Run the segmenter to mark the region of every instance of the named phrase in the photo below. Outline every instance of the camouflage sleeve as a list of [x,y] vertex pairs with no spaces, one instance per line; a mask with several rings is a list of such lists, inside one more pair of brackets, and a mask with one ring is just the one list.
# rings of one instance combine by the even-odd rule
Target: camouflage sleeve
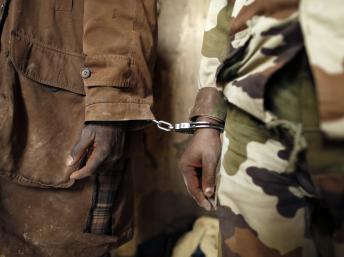
[[344,83],[344,35],[343,31],[344,23],[344,18],[342,4],[344,3],[340,0],[330,0],[326,1],[318,0],[302,0],[300,6],[300,20],[306,48],[315,82],[317,90],[320,116],[320,124],[321,128],[329,138],[344,138]]
[[233,10],[233,20],[231,24],[229,36],[231,41],[230,46],[230,54],[219,68],[217,75],[217,83],[223,85],[223,92],[229,102],[264,122],[270,122],[273,117],[271,113],[266,110],[264,101],[266,86],[270,78],[297,54],[303,47],[302,33],[299,25],[298,16],[299,0],[276,0],[272,1],[260,0],[236,0]]
[[222,61],[228,56],[229,48],[229,31],[232,9],[232,5],[231,1],[225,0],[211,0],[209,7],[203,39],[202,52],[199,73],[199,91],[197,95],[194,107],[191,112],[190,119],[194,119],[200,116],[204,116],[212,118],[219,121],[224,121],[226,114],[226,101],[223,95],[219,90],[221,89],[216,86],[216,72]]

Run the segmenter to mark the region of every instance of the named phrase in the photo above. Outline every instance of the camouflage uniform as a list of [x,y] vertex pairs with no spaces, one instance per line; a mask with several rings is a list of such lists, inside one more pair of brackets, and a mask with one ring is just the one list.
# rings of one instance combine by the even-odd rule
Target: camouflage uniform
[[342,225],[344,214],[344,161],[341,157],[344,153],[344,106],[340,98],[344,96],[344,88],[341,84],[344,78],[343,52],[344,36],[340,29],[344,24],[344,18],[339,11],[341,3],[335,0],[325,2],[305,0],[244,1],[211,0],[204,37],[200,73],[200,89],[190,117],[205,116],[226,122],[217,190],[221,235],[221,251],[223,256],[344,256],[344,234]]

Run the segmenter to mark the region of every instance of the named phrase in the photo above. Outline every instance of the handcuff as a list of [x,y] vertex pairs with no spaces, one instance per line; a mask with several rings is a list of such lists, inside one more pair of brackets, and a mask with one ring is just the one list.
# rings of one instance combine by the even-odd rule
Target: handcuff
[[186,122],[173,124],[166,121],[160,120],[153,120],[153,121],[157,126],[160,130],[166,131],[169,132],[173,131],[179,133],[190,134],[194,134],[197,129],[204,129],[209,128],[218,130],[221,134],[224,130],[224,125],[220,124],[215,124],[208,122],[199,121],[191,122]]

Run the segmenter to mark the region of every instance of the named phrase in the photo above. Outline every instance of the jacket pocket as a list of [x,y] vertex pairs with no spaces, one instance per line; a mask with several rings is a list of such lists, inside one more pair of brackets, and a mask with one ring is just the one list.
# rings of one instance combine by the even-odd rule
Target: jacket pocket
[[10,43],[10,58],[16,70],[26,77],[44,85],[50,86],[70,91],[78,94],[85,95],[82,78],[81,78],[80,73],[83,65],[84,57],[82,54],[69,52],[59,49],[54,48],[43,43],[37,42],[36,40],[28,38],[27,36],[16,34],[18,33],[12,31]]
[[63,50],[54,48],[19,34],[11,33],[9,58],[14,68],[14,82],[9,83],[13,88],[13,106],[12,147],[13,168],[10,177],[18,183],[30,186],[41,187],[70,187],[73,183],[68,176],[79,167],[70,167],[65,164],[73,145],[78,139],[84,124],[84,91],[80,72],[83,62],[83,58],[81,54],[67,52]]

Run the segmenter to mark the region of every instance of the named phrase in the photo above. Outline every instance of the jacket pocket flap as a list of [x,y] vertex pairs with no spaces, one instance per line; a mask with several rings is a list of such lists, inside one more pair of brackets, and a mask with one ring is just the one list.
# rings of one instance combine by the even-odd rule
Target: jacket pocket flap
[[28,38],[28,37],[12,32],[10,43],[10,58],[17,71],[21,73],[26,77],[42,84],[70,91],[78,94],[85,95],[83,83],[80,73],[82,69],[84,60],[84,56],[81,54],[67,52],[63,50],[54,48],[52,47]]

